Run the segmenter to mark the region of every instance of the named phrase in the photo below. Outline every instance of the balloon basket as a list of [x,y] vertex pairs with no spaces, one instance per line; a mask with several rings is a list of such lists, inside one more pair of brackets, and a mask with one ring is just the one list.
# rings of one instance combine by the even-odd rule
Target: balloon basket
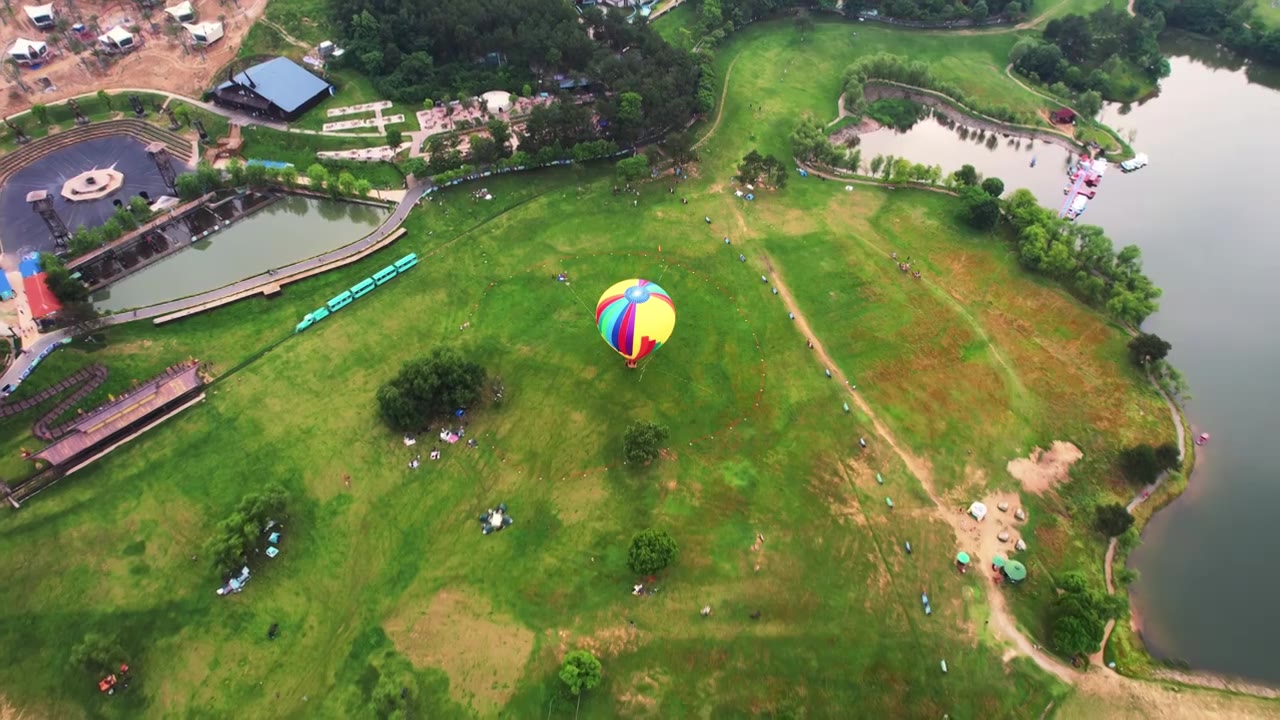
[[633,360],[629,360],[625,363],[627,367],[633,369],[637,367],[637,361]]

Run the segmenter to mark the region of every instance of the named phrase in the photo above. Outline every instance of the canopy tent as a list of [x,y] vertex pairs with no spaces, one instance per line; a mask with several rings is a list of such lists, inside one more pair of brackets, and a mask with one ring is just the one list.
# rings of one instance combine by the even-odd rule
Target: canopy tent
[[208,22],[196,24],[184,24],[183,27],[188,33],[193,43],[199,45],[210,45],[223,37],[224,33],[224,27],[222,23],[218,22]]
[[987,507],[982,502],[973,502],[969,509],[969,513],[977,520],[982,521],[987,513]]
[[967,565],[970,561],[970,557],[968,553],[963,551],[958,553],[956,557],[956,561],[962,565]]
[[18,38],[8,50],[8,57],[19,63],[29,63],[38,61],[44,58],[48,53],[47,42]]
[[513,105],[513,98],[511,94],[504,91],[497,90],[484,93],[481,97],[486,101],[489,113],[504,113],[510,110]]
[[135,41],[134,36],[127,30],[120,26],[115,26],[104,34],[98,37],[100,43],[109,48],[123,50],[134,48]]
[[1020,562],[1013,560],[1008,560],[1003,567],[1003,574],[1012,582],[1019,582],[1023,580],[1027,577],[1027,571],[1024,565]]
[[25,6],[24,11],[35,26],[42,29],[46,29],[54,27],[55,23],[55,16],[53,3],[39,6]]
[[994,556],[992,561],[993,567],[998,569],[1004,567],[1006,563],[1006,559],[1001,555]]
[[191,2],[185,1],[176,5],[165,8],[164,12],[175,20],[180,23],[189,23],[195,19],[196,15],[195,10]]

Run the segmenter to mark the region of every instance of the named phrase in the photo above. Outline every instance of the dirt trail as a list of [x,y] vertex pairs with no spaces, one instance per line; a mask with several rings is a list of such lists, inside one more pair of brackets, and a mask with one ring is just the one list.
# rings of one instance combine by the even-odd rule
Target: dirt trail
[[[917,479],[936,507],[937,515],[951,526],[959,538],[964,531],[956,513],[949,511],[934,487],[931,469],[925,460],[915,456],[898,444],[892,433],[879,419],[870,406],[844,375],[810,327],[790,291],[777,272],[768,256],[762,254],[761,258],[769,272],[772,281],[788,310],[794,314],[797,327],[814,345],[814,352],[836,380],[841,382],[858,407],[871,421],[876,434],[891,447]],[[1049,654],[1039,648],[1018,631],[1016,623],[1006,605],[1005,600],[998,588],[989,588],[987,594],[992,612],[993,623],[998,633],[1043,669],[1069,684],[1075,684],[1078,674]]]
[[733,69],[741,54],[735,56],[726,70],[724,82],[721,95],[717,107],[717,114],[712,126],[704,136],[695,143],[691,148],[695,150],[701,146],[706,142],[714,135],[718,128],[724,115],[724,109],[732,73]]

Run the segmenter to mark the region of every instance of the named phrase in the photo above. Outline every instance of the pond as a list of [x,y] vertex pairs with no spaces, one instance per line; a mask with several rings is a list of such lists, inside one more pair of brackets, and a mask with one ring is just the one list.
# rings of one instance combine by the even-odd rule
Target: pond
[[[1173,343],[1171,362],[1187,376],[1194,399],[1187,408],[1193,433],[1211,432],[1212,442],[1199,450],[1197,467],[1186,493],[1152,520],[1129,564],[1141,573],[1133,588],[1134,609],[1149,649],[1157,657],[1185,660],[1191,667],[1280,684],[1280,667],[1273,654],[1280,641],[1280,628],[1269,605],[1280,595],[1280,573],[1268,569],[1269,559],[1280,553],[1280,533],[1275,532],[1280,496],[1280,459],[1272,451],[1272,433],[1280,430],[1280,388],[1271,375],[1280,364],[1280,339],[1273,309],[1280,307],[1280,239],[1270,204],[1276,200],[1272,175],[1279,159],[1272,121],[1280,112],[1277,73],[1254,69],[1208,42],[1182,38],[1164,44],[1174,69],[1156,97],[1131,107],[1108,106],[1102,118],[1152,161],[1149,167],[1129,175],[1110,170],[1082,220],[1105,228],[1117,247],[1135,243],[1142,249],[1147,273],[1164,291],[1160,311],[1143,326]],[[968,162],[986,176],[1001,176],[1009,190],[1025,186],[1055,210],[1062,201],[1064,150],[1038,143],[1011,148],[1002,137],[993,149],[929,120],[902,134],[880,131],[863,136],[863,159],[890,153],[951,171]]]
[[155,304],[218,288],[265,271],[318,255],[359,240],[378,226],[387,216],[383,209],[368,205],[287,195],[227,229],[159,261],[92,295],[91,300],[101,312],[112,312]]

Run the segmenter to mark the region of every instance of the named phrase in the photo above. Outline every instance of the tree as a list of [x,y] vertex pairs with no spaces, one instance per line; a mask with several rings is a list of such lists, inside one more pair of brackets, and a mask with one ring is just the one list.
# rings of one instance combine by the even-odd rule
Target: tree
[[388,128],[386,131],[386,141],[388,146],[394,151],[398,149],[403,142],[403,134],[401,130],[392,128]]
[[289,497],[284,488],[276,484],[268,484],[255,493],[244,496],[229,515],[217,524],[217,532],[206,544],[205,551],[215,572],[221,575],[233,574],[262,539],[262,531],[269,521],[282,519]]
[[1155,481],[1162,469],[1153,447],[1149,445],[1143,444],[1122,450],[1118,457],[1121,470],[1130,482],[1140,486],[1147,485]]
[[1181,453],[1176,443],[1172,442],[1166,442],[1154,448],[1155,459],[1159,467],[1164,470],[1174,470],[1179,468],[1181,464]]
[[522,86],[520,94],[521,96],[527,98],[532,97],[533,93],[531,86],[527,82]]
[[96,676],[108,674],[114,671],[118,665],[127,661],[118,637],[114,634],[91,632],[85,635],[80,642],[70,650],[70,663],[73,667],[86,670]]
[[1121,535],[1133,525],[1134,519],[1125,506],[1119,503],[1112,503],[1104,505],[1098,505],[1095,510],[1095,527],[1104,535],[1108,537],[1115,537]]
[[88,298],[88,290],[79,279],[73,277],[60,258],[50,253],[40,253],[41,267],[45,274],[45,283],[49,289],[61,303],[85,302]]
[[133,196],[129,202],[129,210],[137,217],[143,219],[150,217],[151,213],[150,206],[147,201],[140,196]]
[[628,551],[628,567],[638,575],[647,576],[659,572],[674,562],[678,555],[678,547],[674,539],[665,531],[650,528],[637,533],[633,538]]
[[336,184],[336,191],[344,195],[355,195],[356,180],[353,174],[347,171],[343,171],[339,174]]
[[662,445],[667,440],[669,433],[666,427],[651,422],[636,421],[627,428],[624,435],[623,447],[625,460],[629,463],[646,465],[659,457]]
[[314,163],[308,167],[306,173],[311,189],[318,192],[323,190],[330,178],[329,171],[323,166],[318,163]]
[[96,94],[96,96],[103,104],[107,110],[112,110],[111,96],[104,90],[100,89]]
[[49,121],[48,108],[46,105],[37,103],[30,108],[30,112],[33,118],[41,125],[48,125]]
[[879,175],[881,169],[885,162],[884,156],[878,154],[869,162],[869,167],[870,175],[874,177]]
[[379,674],[378,680],[371,694],[371,703],[377,716],[386,718],[397,717],[396,713],[402,712],[406,699],[403,693],[404,684],[385,671]]
[[785,186],[787,175],[785,166],[774,155],[762,156],[754,148],[744,158],[738,169],[735,179],[742,184],[755,184],[763,181],[768,184],[780,189]]
[[409,361],[403,365],[398,374],[379,388],[376,397],[381,416],[396,431],[418,431],[427,426],[433,419],[445,416],[476,401],[484,383],[485,371],[479,364],[466,360],[454,349],[440,346],[426,356]]
[[1074,109],[1082,115],[1088,118],[1093,118],[1099,113],[1102,107],[1102,96],[1097,90],[1089,90],[1079,94],[1075,99],[1074,104]]
[[589,690],[598,686],[601,681],[602,669],[601,663],[593,654],[586,650],[579,649],[567,653],[558,675],[572,695],[578,696],[585,690]]
[[1058,651],[1070,655],[1081,655],[1099,651],[1107,619],[1116,618],[1122,612],[1127,601],[1123,598],[1106,594],[1090,586],[1082,574],[1078,572],[1065,572],[1059,579],[1060,592],[1051,609],[1051,635],[1053,644]]
[[999,198],[1004,193],[1004,185],[1003,181],[995,177],[991,177],[983,180],[980,187],[991,197]]
[[1000,216],[1000,206],[998,200],[985,192],[980,187],[968,186],[961,190],[960,195],[966,221],[976,229],[989,231],[995,228]]
[[985,19],[989,16],[989,9],[985,0],[978,0],[973,6],[970,11],[970,17],[977,22]]
[[698,160],[697,152],[693,148],[693,140],[687,132],[677,132],[668,135],[664,142],[663,146],[676,164],[682,165]]
[[280,175],[280,179],[283,184],[288,187],[291,187],[297,184],[299,175],[297,169],[292,165],[288,165],[281,169]]
[[498,157],[507,157],[510,153],[508,145],[511,139],[511,131],[508,123],[500,119],[495,118],[489,121],[486,126],[490,136],[495,144],[498,153]]
[[226,168],[231,184],[236,187],[244,185],[245,181],[245,167],[243,162],[238,158],[232,157],[227,163]]
[[1172,348],[1171,344],[1154,334],[1148,333],[1140,333],[1128,343],[1128,347],[1131,359],[1136,365],[1144,367],[1163,360]]
[[175,188],[178,195],[182,200],[192,200],[200,196],[203,192],[200,181],[195,173],[185,173],[176,177],[175,182]]
[[477,134],[471,136],[469,149],[472,162],[478,164],[490,164],[498,159],[498,147],[492,138]]
[[356,195],[362,197],[367,197],[372,190],[372,184],[368,179],[362,178],[356,179],[354,190]]
[[641,155],[635,155],[630,157],[619,160],[616,165],[616,170],[619,180],[625,182],[632,182],[648,176],[650,172],[647,159]]
[[971,164],[965,164],[958,170],[954,174],[959,184],[966,186],[973,186],[977,185],[979,181],[976,169]]
[[244,179],[247,185],[254,188],[259,188],[267,185],[268,173],[268,168],[264,165],[258,162],[254,162],[245,165],[244,170]]

